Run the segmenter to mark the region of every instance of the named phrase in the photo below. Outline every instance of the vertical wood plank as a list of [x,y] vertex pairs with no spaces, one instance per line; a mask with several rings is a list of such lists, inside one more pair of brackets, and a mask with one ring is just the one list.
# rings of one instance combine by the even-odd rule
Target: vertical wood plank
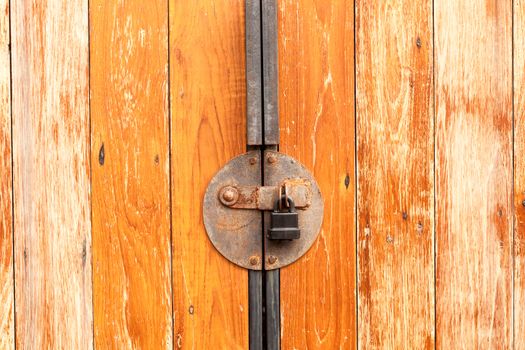
[[512,26],[512,1],[470,1],[434,0],[435,30],[436,128],[436,239],[437,259],[436,314],[437,348],[444,349],[466,348],[495,349],[508,349],[512,347],[512,126]]
[[525,35],[525,0],[514,0],[514,7],[513,11],[514,21],[514,34],[513,38],[514,42],[514,78],[514,189],[515,227],[514,256],[515,276],[514,285],[514,338],[516,350],[525,350],[525,338],[522,331],[525,330]]
[[167,1],[90,0],[90,6],[92,150],[93,178],[93,280],[95,345],[99,348],[129,348],[162,349],[172,348],[172,309],[169,183],[168,54],[168,24]]
[[381,349],[385,348],[434,349],[434,256],[433,252],[434,234],[434,182],[432,44],[432,1],[410,1],[400,0],[372,4],[359,0],[356,7],[357,152],[358,158],[358,301],[358,331],[360,348]]
[[352,349],[356,346],[355,246],[354,103],[354,4],[353,0],[332,2],[279,0],[279,98],[281,141],[280,150],[298,159],[312,171],[320,187],[325,201],[324,222],[319,238],[309,252],[297,262],[281,270],[280,276],[282,349],[334,349],[339,348]]
[[12,172],[11,163],[12,159],[11,144],[11,108],[10,81],[11,77],[10,66],[9,33],[9,0],[0,0],[0,349],[14,349],[14,294],[12,229]]
[[244,0],[194,1],[170,0],[170,73],[172,181],[173,279],[175,331],[174,340],[175,348],[212,349],[248,349],[248,272],[226,261],[213,247],[206,236],[202,220],[202,199],[208,183],[216,172],[231,158],[245,151],[246,135],[244,4]]
[[21,349],[92,349],[92,308],[89,137],[88,91],[88,1],[45,0],[41,1],[12,1],[12,62],[13,94],[12,98],[13,138],[14,207],[16,310],[16,346]]

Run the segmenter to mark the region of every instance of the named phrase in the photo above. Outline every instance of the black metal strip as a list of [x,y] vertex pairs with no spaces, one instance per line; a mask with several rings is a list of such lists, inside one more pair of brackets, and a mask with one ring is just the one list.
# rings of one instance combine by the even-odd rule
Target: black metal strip
[[[263,133],[265,149],[278,150],[279,138],[278,85],[278,42],[277,9],[277,0],[261,0],[262,54],[262,59],[263,79],[262,83],[263,91],[263,119],[264,131]],[[280,270],[272,270],[270,271],[264,271],[264,282],[265,328],[264,341],[265,349],[274,350],[280,349]],[[263,221],[263,236],[266,244],[266,230],[269,226],[269,213],[265,213],[265,217]],[[264,171],[263,172],[263,185],[265,184]],[[263,158],[262,166],[266,165]]]
[[262,0],[261,16],[262,24],[262,52],[263,80],[264,136],[264,145],[279,145],[279,124],[278,101],[278,38],[277,15],[277,0]]
[[280,269],[275,269],[277,270],[265,271],[265,281],[266,303],[266,349],[271,350],[276,350],[280,349]]
[[263,348],[263,296],[263,271],[258,271],[250,270],[248,278],[249,280],[249,350],[262,350]]
[[246,35],[245,39],[246,51],[246,84],[247,122],[246,129],[247,131],[247,145],[252,146],[263,145],[263,140],[262,87],[262,77],[261,26],[261,5],[260,0],[245,0],[245,29]]

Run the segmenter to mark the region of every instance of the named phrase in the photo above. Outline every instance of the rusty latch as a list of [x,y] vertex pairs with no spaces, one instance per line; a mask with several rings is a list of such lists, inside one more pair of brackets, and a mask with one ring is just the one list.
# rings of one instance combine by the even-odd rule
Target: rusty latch
[[230,208],[243,209],[272,210],[277,199],[281,197],[280,192],[288,197],[293,198],[295,203],[295,207],[299,209],[310,207],[312,197],[311,184],[308,180],[300,178],[288,179],[278,186],[263,186],[229,185],[223,187],[219,190],[218,197],[222,204]]

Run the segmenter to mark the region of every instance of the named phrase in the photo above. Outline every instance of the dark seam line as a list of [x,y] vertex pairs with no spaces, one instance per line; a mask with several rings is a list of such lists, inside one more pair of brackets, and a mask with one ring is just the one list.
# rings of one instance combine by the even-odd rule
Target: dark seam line
[[14,132],[13,123],[13,81],[12,36],[12,11],[11,0],[8,1],[9,8],[9,13],[8,17],[9,25],[9,62],[10,78],[9,76],[10,85],[9,89],[10,93],[10,126],[11,138],[10,142],[11,150],[11,213],[12,242],[11,240],[12,248],[12,264],[13,272],[12,270],[13,286],[13,337],[14,347],[16,350],[17,344],[16,305],[16,289],[15,256],[15,207],[14,202],[15,198],[14,189],[14,143],[13,130]]

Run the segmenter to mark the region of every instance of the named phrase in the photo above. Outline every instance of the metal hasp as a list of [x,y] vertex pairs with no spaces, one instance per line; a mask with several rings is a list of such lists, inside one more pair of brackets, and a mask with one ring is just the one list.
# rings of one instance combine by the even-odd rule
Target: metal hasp
[[[217,250],[226,258],[237,265],[252,270],[261,270],[263,261],[265,270],[276,269],[292,263],[298,259],[311,247],[319,232],[323,216],[323,202],[319,188],[311,173],[295,159],[279,152],[271,151],[264,151],[264,167],[265,186],[260,186],[261,180],[261,159],[259,151],[251,151],[229,161],[211,180],[204,197],[203,212],[204,223],[210,240]],[[273,212],[281,196],[289,198],[294,207],[292,216],[296,216],[297,224],[292,222],[297,231],[291,232],[293,236],[285,237],[284,230],[276,230],[274,239],[266,240],[265,257],[260,257],[263,251],[262,220],[261,210]],[[285,204],[284,210],[288,211]]]

